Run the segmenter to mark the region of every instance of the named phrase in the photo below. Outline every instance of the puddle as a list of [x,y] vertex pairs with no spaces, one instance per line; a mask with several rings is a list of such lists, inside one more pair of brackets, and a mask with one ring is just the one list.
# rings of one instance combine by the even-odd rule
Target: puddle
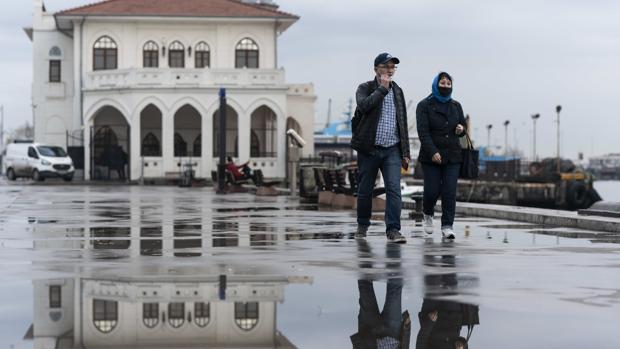
[[[44,201],[56,188],[46,187],[43,193],[28,187],[19,192],[29,199],[8,204],[0,216],[0,240],[3,287],[0,292],[0,348],[138,347],[221,347],[336,348],[351,347],[351,339],[374,335],[402,340],[401,319],[406,310],[411,318],[410,348],[421,334],[432,348],[442,336],[452,342],[468,335],[468,326],[474,326],[468,344],[473,348],[585,347],[612,348],[619,309],[620,280],[615,278],[620,250],[617,235],[559,229],[472,217],[457,217],[455,242],[442,241],[439,231],[427,236],[412,220],[403,220],[403,233],[409,241],[404,245],[386,244],[381,214],[376,214],[366,242],[352,239],[356,219],[353,211],[328,211],[285,197],[262,201],[249,194],[217,196],[207,188],[189,192],[172,188],[149,188],[77,190],[54,199],[54,208]],[[514,341],[514,327],[523,335]]]

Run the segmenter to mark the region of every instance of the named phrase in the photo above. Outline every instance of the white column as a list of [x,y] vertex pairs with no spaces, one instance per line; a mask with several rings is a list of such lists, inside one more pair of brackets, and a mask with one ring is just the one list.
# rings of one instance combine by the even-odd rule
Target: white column
[[81,60],[83,48],[81,47],[83,39],[82,38],[82,24],[78,21],[74,21],[73,56],[73,77],[74,81],[73,98],[73,117],[72,124],[69,130],[79,130],[82,124],[83,112],[81,104],[81,94],[82,72],[80,62],[85,65],[85,61]]
[[130,147],[131,149],[129,166],[131,166],[131,180],[137,180],[140,178],[142,170],[140,165],[142,164],[140,154],[141,156],[141,119],[138,111],[138,115],[134,115],[130,116],[131,123],[130,126]]
[[174,199],[170,195],[166,195],[162,201],[162,217],[165,217],[162,220],[162,257],[173,257],[174,230],[173,222],[174,212]]
[[201,171],[204,178],[210,178],[213,165],[212,155],[213,149],[213,124],[212,117],[207,114],[201,116],[202,123],[201,126],[202,143],[201,148]]
[[91,172],[91,128],[93,125],[92,119],[85,122],[84,129],[84,133],[83,131],[84,137],[84,176],[85,180],[91,180],[90,176]]
[[251,235],[249,223],[248,221],[242,221],[240,222],[239,223],[239,230],[238,234],[239,238],[239,247],[249,247],[250,245],[250,233]]
[[239,156],[238,163],[244,163],[250,159],[251,132],[251,115],[248,113],[242,113],[244,114],[239,114],[237,123],[238,127],[238,142]]
[[277,116],[277,159],[276,163],[277,165],[277,169],[276,176],[280,178],[284,178],[286,171],[286,149],[285,151],[286,143],[286,119],[285,115],[279,114]]
[[163,171],[162,175],[165,176],[165,173],[168,172],[177,171],[176,165],[174,161],[174,117],[171,112],[162,115],[162,143],[163,167]]
[[141,187],[130,187],[130,237],[131,241],[130,246],[130,255],[134,262],[132,265],[134,270],[138,270],[139,266],[137,263],[139,260],[141,249],[140,245],[141,241],[141,214],[140,191]]

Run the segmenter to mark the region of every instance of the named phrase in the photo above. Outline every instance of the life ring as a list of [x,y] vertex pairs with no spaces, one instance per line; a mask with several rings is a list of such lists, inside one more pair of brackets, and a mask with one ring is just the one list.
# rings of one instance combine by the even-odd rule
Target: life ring
[[570,207],[574,209],[584,208],[588,197],[588,190],[585,184],[581,181],[575,181],[571,182],[567,188],[567,200]]
[[539,176],[543,173],[544,169],[543,164],[539,162],[534,162],[529,165],[529,172],[531,176]]

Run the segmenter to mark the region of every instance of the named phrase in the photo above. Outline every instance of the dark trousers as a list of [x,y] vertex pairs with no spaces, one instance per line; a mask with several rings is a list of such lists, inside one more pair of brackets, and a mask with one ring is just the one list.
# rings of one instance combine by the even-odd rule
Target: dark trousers
[[460,164],[449,164],[441,165],[426,163],[422,164],[424,179],[423,212],[427,215],[433,215],[435,206],[439,197],[441,196],[442,204],[442,215],[441,219],[442,227],[453,227],[456,207],[456,197],[457,183],[460,170]]
[[[375,295],[373,283],[371,277],[367,278],[362,278],[358,280],[359,300],[360,307],[358,317],[358,332],[378,337],[383,337],[387,336],[398,339],[400,336],[402,317],[402,296],[403,280],[401,272],[401,245],[389,244],[386,247],[386,256],[387,258],[386,267],[388,274],[385,302],[382,311],[380,311]],[[358,241],[358,257],[360,261],[360,268],[372,268],[372,260],[376,259],[372,252],[371,248],[367,241]]]
[[400,184],[402,160],[399,145],[397,145],[387,148],[377,148],[373,154],[368,154],[358,153],[358,167],[359,171],[358,178],[357,209],[357,223],[362,226],[369,226],[372,212],[372,195],[378,171],[381,170],[386,190],[386,204],[385,215],[386,231],[392,230],[396,230],[400,231],[401,227],[400,221],[401,209],[401,191]]
[[368,280],[358,280],[358,287],[360,295],[359,303],[360,307],[358,318],[358,329],[360,333],[368,331],[380,337],[389,336],[393,338],[400,338],[402,306],[401,302],[403,282],[402,278],[388,279],[387,285],[385,303],[380,313],[372,281]]

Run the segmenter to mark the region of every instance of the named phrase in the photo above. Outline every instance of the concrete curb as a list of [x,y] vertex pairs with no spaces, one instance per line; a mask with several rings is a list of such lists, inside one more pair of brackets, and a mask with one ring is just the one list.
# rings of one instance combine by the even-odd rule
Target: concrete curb
[[[578,215],[577,212],[557,210],[526,207],[470,203],[457,202],[456,213],[472,216],[500,219],[552,226],[590,230],[601,232],[620,233],[620,218],[615,218],[584,216]],[[413,203],[403,203],[405,208],[410,209],[414,208]]]

